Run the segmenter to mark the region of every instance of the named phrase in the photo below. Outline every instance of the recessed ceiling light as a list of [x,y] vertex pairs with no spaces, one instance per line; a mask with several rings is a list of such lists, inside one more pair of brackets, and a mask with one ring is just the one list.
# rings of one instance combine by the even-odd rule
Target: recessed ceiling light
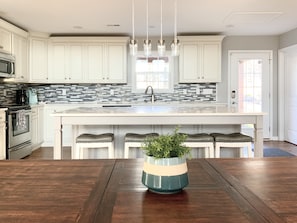
[[83,29],[83,27],[81,26],[75,25],[77,26],[73,26],[74,29]]
[[119,24],[107,24],[107,27],[119,27],[121,25]]

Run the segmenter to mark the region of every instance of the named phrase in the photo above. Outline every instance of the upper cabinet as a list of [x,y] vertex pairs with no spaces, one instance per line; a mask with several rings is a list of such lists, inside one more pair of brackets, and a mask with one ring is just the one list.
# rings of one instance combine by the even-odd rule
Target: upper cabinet
[[0,51],[3,52],[7,53],[11,53],[12,47],[12,33],[8,31],[7,30],[0,27]]
[[48,38],[36,37],[31,37],[30,40],[30,82],[35,83],[47,83],[48,81]]
[[198,83],[217,82],[221,82],[221,47],[224,36],[181,36],[177,38],[181,41],[181,46],[179,60],[179,83]]
[[12,53],[15,57],[16,60],[15,65],[15,81],[18,82],[28,82],[29,78],[28,71],[28,60],[29,62],[28,53],[28,38],[14,33],[12,35]]
[[14,55],[16,60],[15,63],[15,75],[16,77],[12,80],[15,82],[19,82],[24,83],[28,82],[28,64],[29,60],[28,55],[29,50],[28,47],[29,47],[28,42],[28,32],[13,25],[1,19],[0,20],[0,51]]
[[126,37],[79,37],[54,37],[50,39],[49,51],[50,49],[49,64],[49,82],[52,83],[127,83],[127,46],[128,38]]

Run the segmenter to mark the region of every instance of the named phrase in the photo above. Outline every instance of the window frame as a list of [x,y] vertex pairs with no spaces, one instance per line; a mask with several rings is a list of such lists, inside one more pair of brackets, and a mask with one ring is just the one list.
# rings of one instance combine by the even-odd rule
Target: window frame
[[[155,89],[154,87],[154,93],[173,93],[174,91],[174,59],[169,53],[165,53],[165,55],[161,57],[168,57],[169,65],[169,75],[168,79],[169,83],[169,88],[167,89]],[[131,57],[131,65],[132,83],[132,93],[144,93],[145,89],[137,89],[136,86],[136,61],[138,57],[144,57],[144,52],[137,52],[139,53],[135,56]],[[153,51],[151,55],[148,57],[159,57],[157,51]]]

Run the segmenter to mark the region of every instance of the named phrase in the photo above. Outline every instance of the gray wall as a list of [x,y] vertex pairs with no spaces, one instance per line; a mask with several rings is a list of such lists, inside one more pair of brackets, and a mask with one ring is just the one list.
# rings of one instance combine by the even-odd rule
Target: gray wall
[[280,49],[290,46],[297,44],[297,28],[281,35],[280,36],[279,43],[279,47]]
[[217,92],[219,102],[228,102],[228,59],[228,50],[273,50],[273,81],[272,79],[273,89],[272,95],[273,101],[273,127],[272,136],[277,136],[277,116],[278,118],[277,109],[277,104],[278,92],[277,88],[278,68],[277,63],[278,65],[278,58],[279,40],[279,36],[230,36],[224,38],[222,48],[222,82],[218,84],[218,94]]

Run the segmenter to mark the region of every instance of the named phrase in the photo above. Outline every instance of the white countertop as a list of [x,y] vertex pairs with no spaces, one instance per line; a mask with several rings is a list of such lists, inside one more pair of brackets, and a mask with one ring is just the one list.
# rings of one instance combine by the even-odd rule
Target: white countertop
[[237,108],[224,105],[208,104],[198,105],[150,105],[133,105],[129,107],[81,107],[74,108],[59,112],[56,112],[51,115],[56,116],[123,116],[121,115],[128,116],[164,116],[178,115],[183,116],[196,116],[200,114],[203,115],[230,115],[234,114],[239,115],[265,115],[261,112],[248,112],[238,111]]

